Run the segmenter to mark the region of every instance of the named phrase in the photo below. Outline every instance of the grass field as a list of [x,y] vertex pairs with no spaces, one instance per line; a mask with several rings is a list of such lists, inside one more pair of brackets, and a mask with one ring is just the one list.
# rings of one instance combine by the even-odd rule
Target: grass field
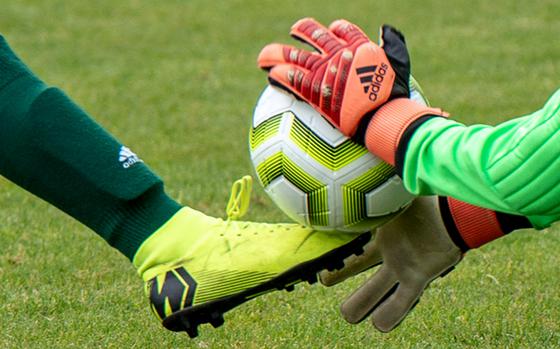
[[[444,107],[465,123],[496,123],[537,109],[560,84],[560,47],[558,43],[560,3],[556,0],[525,2],[498,0],[422,1],[403,0],[381,1],[354,0],[350,2],[242,0],[220,1],[116,1],[22,0],[1,2],[0,29],[24,60],[46,81],[62,88],[121,140],[133,149],[165,179],[169,194],[185,203],[213,215],[222,215],[232,181],[251,171],[246,140],[253,103],[265,83],[265,75],[254,66],[260,47],[271,41],[289,42],[288,29],[299,17],[312,16],[327,23],[341,16],[354,21],[373,34],[382,22],[393,23],[406,34],[413,60],[413,71],[434,105]],[[333,288],[299,286],[294,293],[278,292],[263,296],[227,314],[225,325],[216,331],[204,326],[197,340],[165,331],[150,315],[140,281],[128,261],[89,230],[3,179],[0,185],[0,348],[353,348],[560,347],[560,290],[558,283],[560,236],[556,230],[519,232],[467,255],[454,273],[432,285],[410,317],[394,332],[380,335],[366,322],[357,326],[347,325],[338,315],[338,303],[365,279],[365,275]],[[248,219],[263,221],[287,220],[258,189]]]

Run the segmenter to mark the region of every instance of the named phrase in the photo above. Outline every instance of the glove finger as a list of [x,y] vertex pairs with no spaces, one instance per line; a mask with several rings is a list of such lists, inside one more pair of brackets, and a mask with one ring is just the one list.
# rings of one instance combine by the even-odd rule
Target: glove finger
[[380,29],[380,38],[379,47],[385,48],[386,43],[387,44],[395,43],[399,42],[406,47],[404,35],[400,31],[394,27],[387,24],[383,24]]
[[355,324],[360,322],[368,316],[375,308],[382,301],[393,293],[396,285],[398,285],[395,275],[387,268],[382,266],[378,272],[374,274],[371,278],[351,295],[341,306],[341,313],[345,320],[350,323]]
[[259,54],[257,61],[259,68],[266,70],[268,70],[274,66],[280,64],[294,64],[305,68],[309,68],[314,63],[321,58],[319,54],[307,51],[308,50],[299,49],[293,46],[274,43],[264,47]]
[[392,93],[393,96],[409,96],[409,78],[411,69],[410,64],[410,58],[403,34],[395,28],[389,25],[383,25],[381,28],[380,41],[380,45],[384,50],[387,57],[392,67],[396,73],[396,79],[394,88],[398,90]]
[[368,269],[380,264],[382,261],[381,253],[374,243],[374,238],[364,246],[364,252],[358,256],[354,255],[349,257],[344,260],[344,266],[342,269],[334,271],[329,271],[325,270],[319,273],[319,278],[321,283],[326,286],[332,286],[341,282]]
[[425,287],[423,284],[407,285],[400,284],[396,291],[375,309],[372,314],[372,323],[377,329],[383,332],[389,332],[399,325],[409,312],[417,303]]
[[333,22],[329,25],[329,30],[335,35],[346,42],[351,45],[357,42],[366,42],[370,40],[365,33],[359,27],[348,21],[343,19],[340,19]]
[[295,23],[292,27],[290,33],[293,37],[310,45],[320,52],[323,53],[327,53],[338,50],[344,43],[339,40],[335,35],[319,22],[312,18],[303,18]]
[[305,99],[303,95],[301,90],[304,79],[308,76],[308,72],[302,68],[289,64],[280,64],[275,66],[270,70],[268,74],[269,82],[273,85],[277,86],[297,96],[302,99]]

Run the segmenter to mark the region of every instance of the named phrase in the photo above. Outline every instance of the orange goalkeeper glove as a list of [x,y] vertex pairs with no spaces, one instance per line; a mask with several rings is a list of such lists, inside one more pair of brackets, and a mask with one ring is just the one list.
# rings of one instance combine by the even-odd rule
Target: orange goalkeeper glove
[[270,44],[263,48],[258,58],[259,67],[268,70],[271,83],[281,87],[296,95],[310,104],[346,135],[354,136],[363,117],[373,112],[389,100],[400,97],[409,98],[409,89],[410,61],[404,38],[400,32],[391,26],[385,25],[381,28],[381,44],[377,45],[370,40],[359,27],[345,20],[334,21],[328,29],[312,18],[304,18],[295,23],[290,30],[292,36],[314,47],[320,52],[311,52],[287,45],[279,44]]
[[[415,119],[424,115],[443,115],[441,110],[422,106],[408,99],[409,94],[410,59],[403,35],[396,29],[388,25],[381,26],[380,46],[371,41],[359,27],[345,20],[334,21],[328,28],[311,18],[304,18],[295,23],[290,30],[292,36],[314,47],[319,52],[312,52],[287,45],[273,43],[263,48],[258,57],[258,64],[260,68],[267,70],[270,82],[291,92],[311,105],[346,135],[352,137],[363,145],[370,120],[378,109],[388,101],[404,101],[405,108],[401,111],[403,103],[397,103],[397,111],[392,111],[388,121],[394,117],[399,120],[404,116],[408,121],[410,113]],[[366,146],[374,153],[388,153],[384,146],[375,147],[375,140]],[[380,156],[389,163],[394,164],[390,159]],[[400,133],[396,125],[394,132]]]

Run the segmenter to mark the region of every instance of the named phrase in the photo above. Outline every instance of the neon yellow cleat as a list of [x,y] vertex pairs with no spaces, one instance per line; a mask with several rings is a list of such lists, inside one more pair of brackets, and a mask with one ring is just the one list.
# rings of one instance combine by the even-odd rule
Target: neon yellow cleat
[[191,338],[196,337],[198,324],[209,323],[216,327],[223,324],[223,313],[255,297],[274,290],[293,290],[294,285],[303,281],[313,283],[317,281],[317,273],[323,269],[332,270],[343,268],[343,258],[363,252],[362,246],[370,240],[370,233],[352,234],[318,232],[296,224],[271,224],[236,221],[232,219],[242,216],[248,205],[251,177],[245,177],[234,184],[232,196],[228,209],[229,220],[213,218],[187,207],[183,208],[141,246],[134,259],[134,264],[146,283],[146,291],[154,313],[167,329],[174,331],[186,331]]

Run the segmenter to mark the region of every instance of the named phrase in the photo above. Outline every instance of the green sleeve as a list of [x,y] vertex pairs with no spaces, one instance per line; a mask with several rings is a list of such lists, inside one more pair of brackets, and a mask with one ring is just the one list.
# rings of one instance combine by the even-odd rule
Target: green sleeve
[[449,196],[479,206],[499,211],[528,217],[535,228],[541,229],[549,226],[560,218],[560,89],[549,100],[542,109],[532,114],[514,119],[495,126],[478,125],[466,126],[457,122],[441,118],[430,119],[417,129],[409,141],[403,166],[403,182],[408,190],[417,195],[438,195]]

